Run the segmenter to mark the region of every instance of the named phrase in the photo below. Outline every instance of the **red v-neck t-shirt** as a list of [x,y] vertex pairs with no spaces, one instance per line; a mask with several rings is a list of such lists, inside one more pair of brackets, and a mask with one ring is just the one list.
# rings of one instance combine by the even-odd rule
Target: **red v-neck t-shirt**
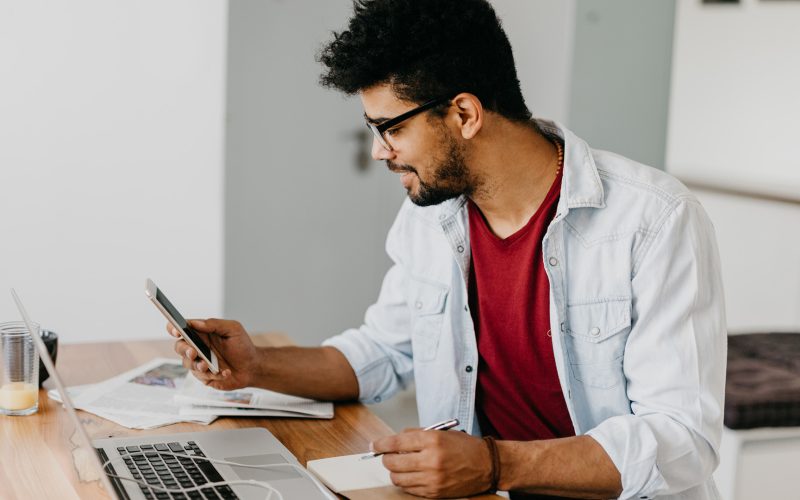
[[574,432],[556,370],[549,321],[549,285],[542,254],[542,241],[550,221],[554,218],[560,194],[562,174],[559,173],[541,205],[525,226],[505,239],[501,239],[492,232],[477,205],[470,201],[468,208],[472,262],[470,275],[469,300],[477,337],[479,357],[476,403],[477,413],[483,434],[510,440],[534,440],[573,436]]

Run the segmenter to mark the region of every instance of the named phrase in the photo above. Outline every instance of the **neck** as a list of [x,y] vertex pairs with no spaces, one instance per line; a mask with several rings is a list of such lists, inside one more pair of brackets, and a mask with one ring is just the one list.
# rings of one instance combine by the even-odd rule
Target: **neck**
[[473,178],[478,180],[471,198],[483,214],[489,226],[498,237],[505,238],[523,227],[539,208],[557,175],[558,163],[558,148],[532,126],[498,118],[491,125],[484,128],[485,135],[470,154],[471,171]]

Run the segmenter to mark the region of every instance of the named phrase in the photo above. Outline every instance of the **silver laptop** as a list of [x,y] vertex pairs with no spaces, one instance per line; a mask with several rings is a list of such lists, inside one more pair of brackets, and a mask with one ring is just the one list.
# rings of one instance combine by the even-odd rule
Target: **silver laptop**
[[[81,460],[74,450],[73,455],[81,480],[99,480],[111,497],[119,499],[248,499],[281,498],[288,500],[336,499],[305,471],[290,451],[265,428],[252,428],[168,434],[138,435],[134,437],[90,440],[78,417],[71,399],[40,337],[32,335],[37,350],[60,394],[65,408],[74,427],[78,446],[88,451]],[[134,479],[170,489],[188,488],[214,482],[251,480],[266,483],[281,495],[269,495],[269,490],[263,487],[240,484],[204,488],[184,493],[152,489],[132,481],[112,476]],[[13,288],[11,292],[28,330],[33,332],[31,320]],[[265,464],[276,464],[260,468],[211,463],[203,457],[253,466]],[[108,465],[102,473],[102,465],[110,460]]]

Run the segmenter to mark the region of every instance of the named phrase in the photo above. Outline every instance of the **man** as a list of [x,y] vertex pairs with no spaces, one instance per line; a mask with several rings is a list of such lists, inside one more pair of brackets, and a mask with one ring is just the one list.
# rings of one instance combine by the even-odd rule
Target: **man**
[[387,237],[387,251],[393,261],[376,303],[367,310],[364,325],[329,339],[319,348],[255,348],[239,323],[215,319],[193,322],[219,356],[221,372],[214,376],[182,340],[175,347],[198,378],[219,390],[255,386],[317,399],[381,402],[415,379],[421,425],[456,417],[463,432],[427,432],[412,430],[373,442],[394,483],[413,494],[431,497],[464,496],[497,489],[512,491],[512,498],[536,498],[546,495],[587,498],[717,498],[711,474],[717,464],[721,430],[726,341],[719,263],[711,224],[694,196],[668,175],[607,152],[593,150],[571,132],[555,123],[532,119],[520,93],[510,45],[490,5],[484,0],[359,0],[349,24],[322,52],[323,84],[359,96],[374,137],[372,155],[398,174],[409,195]]

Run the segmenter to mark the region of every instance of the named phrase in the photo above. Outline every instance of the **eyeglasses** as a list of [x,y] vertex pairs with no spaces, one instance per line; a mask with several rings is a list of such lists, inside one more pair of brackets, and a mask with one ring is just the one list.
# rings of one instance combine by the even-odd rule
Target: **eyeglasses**
[[429,101],[398,116],[384,121],[378,124],[367,121],[366,125],[372,132],[382,147],[389,151],[393,151],[393,148],[384,135],[386,131],[404,121],[409,119],[418,114],[426,111],[436,106],[449,101],[449,98],[438,98],[433,100]]

